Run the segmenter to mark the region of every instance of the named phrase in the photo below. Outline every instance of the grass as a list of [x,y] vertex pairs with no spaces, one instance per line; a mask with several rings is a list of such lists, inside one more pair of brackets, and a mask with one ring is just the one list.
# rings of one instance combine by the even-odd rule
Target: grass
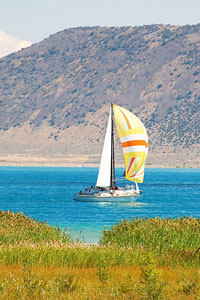
[[113,226],[111,230],[105,230],[101,239],[100,243],[104,245],[108,245],[109,244],[121,246],[130,247],[140,246],[153,249],[157,247],[161,251],[167,251],[175,249],[177,250],[190,249],[194,250],[198,248],[200,244],[200,237],[199,233],[200,229],[200,219],[190,218],[181,218],[173,219],[169,218],[165,219],[159,218],[155,218],[151,219],[147,218],[144,220],[140,218],[136,218],[131,220],[130,221],[126,220],[114,226]]
[[200,234],[199,228],[200,220],[192,218],[164,219],[157,218],[144,220],[138,219],[122,222],[103,232],[99,245],[88,245],[75,242],[67,231],[63,231],[56,227],[51,227],[44,222],[40,223],[36,220],[31,219],[21,213],[0,212],[0,299],[39,299],[106,299],[133,299],[137,300],[154,299],[183,299],[199,300],[199,268],[200,260],[199,256]]
[[152,252],[157,259],[159,265],[169,265],[173,266],[177,264],[179,265],[200,266],[200,219],[191,218],[163,219],[162,218],[144,219],[137,218],[129,221],[126,220],[112,227],[111,230],[104,230],[102,238],[100,240],[100,244],[103,245],[116,246],[121,248],[132,249],[137,253],[139,249],[139,253],[146,252],[144,253]]
[[32,219],[27,216],[25,216],[21,213],[13,213],[9,211],[6,212],[0,211],[0,245],[16,245],[21,243],[36,244],[43,242],[44,243],[56,243],[60,242],[64,244],[68,243],[72,243],[72,239],[71,235],[57,227],[52,227],[45,223],[45,220],[41,223],[34,219]]
[[108,269],[90,268],[42,267],[13,266],[9,265],[0,265],[0,299],[8,300],[13,299],[27,300],[28,299],[35,300],[46,299],[50,300],[57,299],[69,299],[73,300],[82,299],[95,299],[99,300],[112,299],[133,299],[137,300],[152,299],[154,300],[159,299],[174,300],[178,299],[183,300],[199,300],[199,282],[197,270],[185,269],[181,268],[177,269],[163,268],[158,268],[151,264],[141,267],[109,267]]

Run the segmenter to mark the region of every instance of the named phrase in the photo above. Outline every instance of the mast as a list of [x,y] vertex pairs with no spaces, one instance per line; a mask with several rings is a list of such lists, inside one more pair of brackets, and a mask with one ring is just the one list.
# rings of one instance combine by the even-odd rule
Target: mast
[[115,179],[115,165],[114,148],[114,128],[113,111],[113,105],[111,102],[111,172],[110,185],[112,188],[113,184],[113,183]]

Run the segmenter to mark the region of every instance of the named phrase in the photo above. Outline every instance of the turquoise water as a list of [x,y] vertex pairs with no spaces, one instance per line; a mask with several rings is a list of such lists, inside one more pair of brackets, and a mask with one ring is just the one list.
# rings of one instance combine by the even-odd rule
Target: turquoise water
[[[87,242],[97,242],[101,234],[104,227],[109,227],[120,220],[138,217],[153,217],[157,216],[165,218],[169,217],[190,216],[200,218],[200,169],[146,169],[144,182],[140,187],[144,192],[133,201],[116,203],[86,203],[73,201],[74,194],[89,185],[95,185],[98,172],[98,168],[62,168],[40,167],[0,167],[0,209],[5,211],[10,210],[14,212],[21,211],[31,217],[36,218],[40,221],[44,220],[51,225],[57,225],[63,228],[68,227],[71,231],[73,236],[81,239]],[[116,169],[116,176],[122,176],[124,169]]]

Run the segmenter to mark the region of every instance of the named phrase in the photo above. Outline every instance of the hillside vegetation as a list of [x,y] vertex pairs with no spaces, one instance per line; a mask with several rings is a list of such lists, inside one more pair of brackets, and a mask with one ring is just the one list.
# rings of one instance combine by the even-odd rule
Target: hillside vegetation
[[109,109],[108,104],[112,102],[120,105],[132,111],[141,118],[147,128],[151,153],[168,152],[193,152],[197,151],[200,130],[199,126],[200,78],[200,24],[191,26],[152,25],[137,27],[88,27],[67,29],[57,33],[42,41],[9,56],[0,59],[0,136],[1,142],[0,153],[40,153],[44,154],[57,153],[100,153]]

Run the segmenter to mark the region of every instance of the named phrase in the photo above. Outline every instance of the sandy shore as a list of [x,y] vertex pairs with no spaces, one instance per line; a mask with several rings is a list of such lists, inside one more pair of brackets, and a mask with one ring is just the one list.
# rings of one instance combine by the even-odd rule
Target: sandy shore
[[[23,166],[62,167],[98,167],[100,162],[101,154],[93,154],[89,155],[85,154],[56,154],[52,155],[20,154],[0,154],[0,166]],[[186,156],[184,161],[184,154],[164,153],[159,154],[151,154],[149,155],[146,163],[146,167],[169,168],[200,168],[200,158],[198,155],[190,157]],[[119,163],[115,163],[117,167],[123,167],[123,159],[121,158],[115,160]]]
[[70,154],[64,155],[60,154],[54,155],[38,155],[32,154],[34,155],[28,154],[12,154],[8,155],[4,154],[5,155],[0,155],[0,166],[41,166],[46,167],[44,166],[51,167],[79,167],[88,166],[95,167],[99,166],[100,156],[101,155],[91,155],[93,156],[85,155]]

